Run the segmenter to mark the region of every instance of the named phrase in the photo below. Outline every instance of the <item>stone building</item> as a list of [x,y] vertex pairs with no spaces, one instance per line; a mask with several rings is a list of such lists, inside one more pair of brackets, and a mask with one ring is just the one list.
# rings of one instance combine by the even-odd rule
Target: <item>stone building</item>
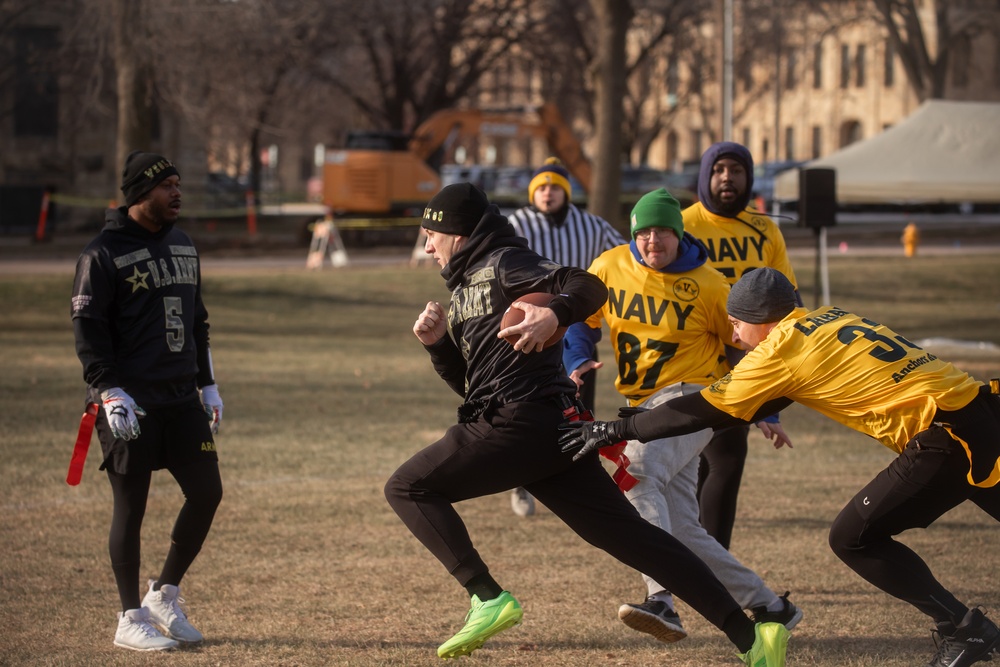
[[[861,10],[868,2],[856,2],[851,20],[838,24],[827,15],[811,12],[771,16],[785,38],[779,49],[765,43],[752,50],[752,57],[734,58],[732,139],[749,147],[758,163],[778,161],[804,161],[824,156],[856,141],[874,136],[912,113],[922,101],[910,81],[882,23]],[[1000,101],[1000,7],[994,3],[953,2],[950,26],[957,26],[971,14],[984,25],[974,35],[958,37],[953,45],[944,79],[943,98],[955,100]],[[662,168],[676,169],[697,159],[709,144],[722,138],[720,65],[695,71],[689,62],[681,64],[681,84],[690,87],[695,78],[702,78],[686,105],[675,110],[672,125],[659,137],[649,152],[649,163]],[[920,14],[930,53],[936,53],[938,35],[934,25],[933,1],[919,0]],[[721,64],[721,26],[718,21],[703,27],[703,37],[716,45],[714,57]],[[737,18],[734,24],[735,51],[740,54],[740,41],[747,31]],[[660,65],[665,83],[674,78],[669,61]],[[706,116],[706,107],[715,113]],[[993,20],[982,21],[984,14]]]
[[[735,0],[732,139],[748,145],[758,163],[789,160],[802,161],[827,155],[852,142],[871,137],[911,114],[923,99],[905,74],[900,55],[893,50],[887,29],[873,14],[874,0],[837,1],[842,17],[807,9],[814,3],[784,2],[790,11],[750,12],[746,7],[755,2],[764,9],[781,3],[758,0]],[[32,224],[39,192],[46,187],[60,193],[61,218],[101,218],[103,205],[117,197],[115,160],[116,96],[112,69],[98,46],[86,41],[68,59],[58,46],[81,34],[74,17],[54,9],[59,1],[17,0],[29,8],[14,24],[2,24],[0,44],[0,234]],[[709,143],[722,139],[722,14],[714,13],[686,34],[684,44],[665,44],[631,83],[641,104],[637,116],[647,128],[663,125],[643,146],[634,146],[623,161],[677,171],[694,166]],[[995,0],[952,0],[947,3],[952,31],[950,59],[940,96],[955,100],[1000,101],[1000,7]],[[171,156],[183,173],[190,210],[209,200],[210,132],[161,108],[151,149]],[[480,82],[473,106],[513,106],[545,102],[549,73],[532,57],[514,50],[510,60]],[[266,151],[282,156],[271,180],[276,191],[302,193],[315,173],[316,137],[281,127],[263,137]],[[470,164],[536,167],[549,153],[543,141],[482,137],[445,158]],[[933,0],[916,0],[931,55],[938,52]],[[592,156],[592,132],[581,114],[569,120]],[[972,16],[975,29],[967,34],[958,30]],[[587,103],[582,93],[566,111]],[[631,30],[644,30],[638,20]]]

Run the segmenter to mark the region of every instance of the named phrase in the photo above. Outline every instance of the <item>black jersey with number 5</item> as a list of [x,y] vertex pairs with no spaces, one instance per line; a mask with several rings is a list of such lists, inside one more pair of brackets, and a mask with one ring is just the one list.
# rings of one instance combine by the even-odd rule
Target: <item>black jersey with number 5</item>
[[[207,313],[201,298],[199,257],[190,236],[171,225],[153,234],[128,218],[126,208],[108,209],[104,229],[84,250],[77,263],[71,310],[77,341],[77,351],[84,365],[84,378],[94,393],[117,385],[124,388],[139,405],[167,405],[191,398],[197,388],[211,380],[211,368],[199,367],[199,360],[207,359],[208,333]],[[199,370],[205,380],[199,382]]]

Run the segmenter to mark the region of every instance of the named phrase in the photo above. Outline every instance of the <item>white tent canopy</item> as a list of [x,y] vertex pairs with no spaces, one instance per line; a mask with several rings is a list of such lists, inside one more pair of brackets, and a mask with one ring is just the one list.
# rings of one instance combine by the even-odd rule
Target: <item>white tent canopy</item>
[[[924,103],[911,115],[896,125],[869,139],[852,144],[830,155],[807,163],[804,167],[826,167],[836,169],[837,200],[841,204],[874,203],[1000,202],[1000,103],[962,102],[932,100]],[[774,198],[786,201],[799,199],[798,170],[788,170],[775,179]]]

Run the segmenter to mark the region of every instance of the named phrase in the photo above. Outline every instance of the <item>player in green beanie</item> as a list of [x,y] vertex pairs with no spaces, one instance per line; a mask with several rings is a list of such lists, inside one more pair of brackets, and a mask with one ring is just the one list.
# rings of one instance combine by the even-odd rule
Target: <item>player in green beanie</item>
[[684,234],[683,220],[679,203],[664,187],[644,195],[639,199],[633,208],[630,217],[630,234],[634,240],[637,232],[647,228],[668,228],[674,230],[678,238],[682,238]]

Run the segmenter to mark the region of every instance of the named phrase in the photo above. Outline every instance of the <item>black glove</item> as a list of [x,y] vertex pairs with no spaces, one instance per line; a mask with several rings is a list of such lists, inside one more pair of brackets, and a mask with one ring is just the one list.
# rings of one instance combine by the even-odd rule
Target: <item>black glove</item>
[[606,446],[618,443],[629,438],[623,436],[626,422],[620,420],[612,422],[595,421],[591,422],[577,421],[564,423],[558,428],[565,433],[560,435],[559,442],[563,453],[576,452],[573,457],[574,462],[591,452]]

